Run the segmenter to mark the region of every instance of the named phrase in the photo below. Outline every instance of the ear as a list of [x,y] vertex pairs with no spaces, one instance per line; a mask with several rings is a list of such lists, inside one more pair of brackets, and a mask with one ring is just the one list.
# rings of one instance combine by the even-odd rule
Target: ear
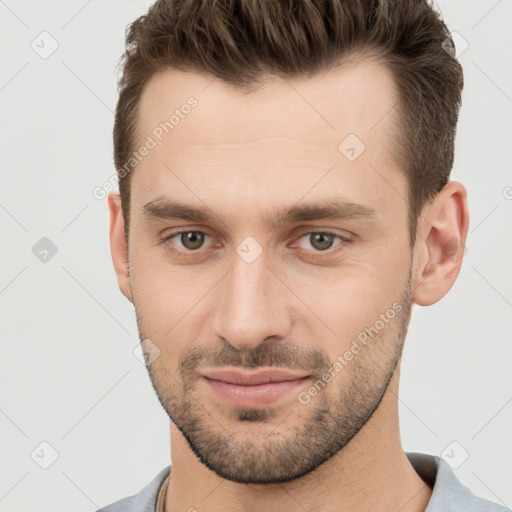
[[433,201],[425,206],[418,221],[417,236],[413,252],[414,262],[414,275],[412,299],[414,303],[424,306],[434,304],[447,294],[453,285],[460,271],[468,231],[469,219],[466,188],[458,182],[450,181],[435,197]]
[[125,239],[124,226],[124,219],[121,206],[121,199],[118,191],[109,192],[108,199],[108,204],[110,215],[110,240],[111,254],[120,290],[127,299],[132,302],[131,290],[130,286],[129,277],[128,250],[127,244]]

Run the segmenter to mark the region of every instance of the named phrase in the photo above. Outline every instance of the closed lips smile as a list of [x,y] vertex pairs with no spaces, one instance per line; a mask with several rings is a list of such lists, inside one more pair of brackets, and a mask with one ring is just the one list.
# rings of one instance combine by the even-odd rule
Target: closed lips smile
[[282,370],[268,369],[250,373],[237,370],[215,370],[203,372],[202,378],[212,392],[223,401],[237,407],[260,407],[269,405],[301,386],[310,379],[310,375]]

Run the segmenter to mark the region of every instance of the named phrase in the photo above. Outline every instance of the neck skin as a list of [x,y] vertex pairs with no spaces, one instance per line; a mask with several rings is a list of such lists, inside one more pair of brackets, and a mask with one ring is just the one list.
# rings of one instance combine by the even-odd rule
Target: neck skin
[[171,421],[171,448],[172,470],[165,500],[165,512],[190,511],[226,512],[231,511],[284,511],[361,512],[369,510],[378,510],[382,512],[424,512],[433,491],[418,475],[409,462],[401,446],[398,417],[398,395],[399,371],[398,367],[380,404],[373,416],[345,448],[308,475],[285,484],[257,485],[245,485],[223,479],[203,465],[190,449],[184,437]]

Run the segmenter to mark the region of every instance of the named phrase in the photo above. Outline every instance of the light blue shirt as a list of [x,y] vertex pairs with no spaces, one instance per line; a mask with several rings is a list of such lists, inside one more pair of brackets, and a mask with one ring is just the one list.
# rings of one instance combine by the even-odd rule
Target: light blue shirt
[[[422,479],[434,489],[425,512],[511,512],[511,509],[476,496],[465,486],[460,483],[449,464],[440,457],[419,453],[406,453],[411,464]],[[156,512],[156,505],[159,491],[170,471],[170,465],[164,469],[145,487],[139,493],[111,504],[95,512]]]

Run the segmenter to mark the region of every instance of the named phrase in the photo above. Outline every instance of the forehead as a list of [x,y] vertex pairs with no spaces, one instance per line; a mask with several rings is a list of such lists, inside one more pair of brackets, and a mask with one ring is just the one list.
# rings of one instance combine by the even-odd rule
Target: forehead
[[[261,87],[249,93],[209,76],[169,69],[155,74],[146,85],[140,100],[137,149],[151,138],[155,145],[137,166],[132,177],[132,203],[146,201],[160,195],[185,194],[197,204],[197,197],[218,197],[222,193],[239,206],[273,201],[275,206],[281,206],[286,196],[294,203],[307,193],[311,200],[339,187],[343,194],[361,203],[370,195],[370,201],[385,204],[393,190],[370,190],[383,180],[404,191],[404,178],[393,163],[391,144],[396,128],[396,107],[398,96],[394,80],[389,70],[377,61],[364,61],[346,65],[311,78],[267,79]],[[354,152],[362,154],[355,160],[349,158]]]
[[[145,87],[141,97],[138,124],[140,133],[148,134],[161,122],[166,120],[192,96],[197,100],[199,108],[193,108],[194,116],[185,123],[178,123],[173,130],[173,140],[188,139],[193,134],[197,142],[232,142],[256,139],[262,135],[287,136],[293,137],[303,135],[314,141],[327,139],[335,141],[347,130],[359,134],[363,139],[396,103],[398,96],[395,83],[391,73],[385,65],[375,60],[367,60],[354,63],[349,63],[310,78],[285,79],[268,77],[259,88],[249,92],[231,85],[211,76],[169,69],[155,73]],[[197,124],[202,124],[202,131],[197,131]]]

